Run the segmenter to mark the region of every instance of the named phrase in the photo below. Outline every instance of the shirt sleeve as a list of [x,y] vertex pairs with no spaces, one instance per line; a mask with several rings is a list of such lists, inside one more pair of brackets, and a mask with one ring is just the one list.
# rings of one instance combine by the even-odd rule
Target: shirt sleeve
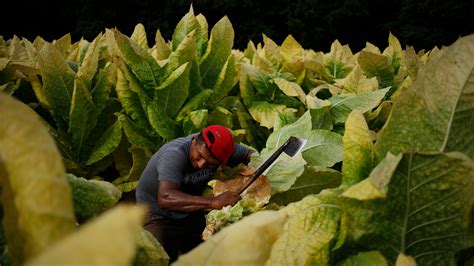
[[241,145],[237,143],[234,143],[234,151],[229,160],[227,164],[227,165],[232,166],[236,166],[241,163],[247,164],[247,158],[248,154],[251,150],[248,148]]
[[181,186],[185,172],[185,170],[187,163],[187,158],[178,152],[174,151],[168,151],[160,155],[157,160],[157,164],[158,180],[161,181],[167,181],[172,182],[180,186]]

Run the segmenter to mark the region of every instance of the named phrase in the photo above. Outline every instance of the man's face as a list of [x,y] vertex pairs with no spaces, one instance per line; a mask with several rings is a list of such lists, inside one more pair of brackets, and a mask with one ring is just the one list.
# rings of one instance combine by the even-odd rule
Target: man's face
[[205,143],[199,142],[198,142],[196,138],[194,138],[190,149],[190,159],[193,167],[197,169],[213,168],[217,168],[218,167],[220,163],[210,152]]

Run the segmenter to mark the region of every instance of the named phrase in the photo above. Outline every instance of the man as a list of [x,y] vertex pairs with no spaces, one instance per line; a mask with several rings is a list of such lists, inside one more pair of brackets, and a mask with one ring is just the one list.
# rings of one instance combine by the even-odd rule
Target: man
[[170,262],[175,261],[179,255],[187,252],[196,246],[201,242],[201,234],[205,226],[204,210],[219,209],[225,206],[234,204],[239,201],[240,195],[235,192],[226,192],[215,197],[202,196],[203,192],[218,166],[222,164],[232,166],[242,163],[247,164],[250,160],[250,156],[253,151],[239,144],[235,143],[231,132],[225,127],[218,125],[212,125],[205,128],[200,132],[186,137],[178,138],[164,145],[152,156],[140,178],[136,190],[136,197],[137,203],[146,203],[149,208],[145,228],[153,234],[163,246],[170,257]]

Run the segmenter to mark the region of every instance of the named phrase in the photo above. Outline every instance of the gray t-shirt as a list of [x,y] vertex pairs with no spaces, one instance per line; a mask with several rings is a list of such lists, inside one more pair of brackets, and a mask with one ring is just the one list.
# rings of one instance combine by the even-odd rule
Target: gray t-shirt
[[[149,214],[150,218],[158,218],[167,217],[177,219],[186,217],[189,213],[172,211],[159,208],[157,202],[157,193],[159,181],[169,181],[178,185],[183,192],[193,195],[201,195],[209,182],[212,178],[216,169],[194,169],[189,159],[189,151],[193,137],[198,134],[196,133],[189,136],[178,138],[164,145],[151,157],[138,182],[136,189],[136,199],[137,203],[146,203],[149,207]],[[246,161],[249,149],[236,143],[234,145],[234,151],[228,162],[228,166],[234,166]]]

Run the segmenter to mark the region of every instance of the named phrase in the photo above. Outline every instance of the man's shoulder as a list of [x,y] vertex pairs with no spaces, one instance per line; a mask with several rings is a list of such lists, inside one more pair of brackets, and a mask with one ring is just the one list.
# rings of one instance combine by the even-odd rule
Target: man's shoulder
[[190,136],[180,137],[175,139],[167,143],[160,148],[158,152],[158,155],[166,154],[170,153],[181,154],[186,155],[187,154],[192,141],[193,135],[188,135]]

